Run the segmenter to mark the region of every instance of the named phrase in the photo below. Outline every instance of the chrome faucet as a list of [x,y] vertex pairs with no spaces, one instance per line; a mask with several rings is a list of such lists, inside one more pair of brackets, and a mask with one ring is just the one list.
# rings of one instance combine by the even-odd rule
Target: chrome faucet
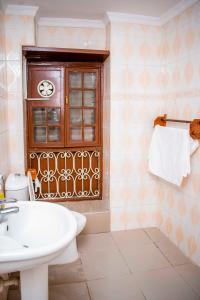
[[15,206],[9,207],[4,207],[4,204],[12,203],[16,203],[17,201],[17,199],[13,198],[8,199],[4,198],[6,199],[1,199],[0,202],[0,218],[2,215],[2,217],[12,213],[16,213],[19,212],[19,207]]

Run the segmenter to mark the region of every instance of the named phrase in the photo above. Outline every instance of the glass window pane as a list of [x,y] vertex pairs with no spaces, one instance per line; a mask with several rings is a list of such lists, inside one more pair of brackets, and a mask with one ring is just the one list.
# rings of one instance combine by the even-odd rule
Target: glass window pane
[[81,73],[79,72],[70,72],[69,75],[69,87],[72,88],[81,88],[82,86],[82,82]]
[[92,89],[96,88],[96,73],[94,72],[86,72],[88,73],[84,73],[84,88],[90,88]]
[[45,125],[46,114],[45,109],[46,108],[33,108],[33,123],[36,125]]
[[34,141],[37,143],[41,143],[46,142],[46,127],[34,127]]
[[95,121],[95,113],[94,109],[84,109],[84,115],[83,113],[84,119],[84,124],[87,125],[94,125]]
[[82,93],[83,92],[79,91],[72,90],[69,94],[69,100],[70,106],[82,106]]
[[82,126],[82,110],[80,109],[70,109],[70,125],[77,125]]
[[60,128],[58,127],[49,127],[48,130],[48,141],[52,142],[56,142],[60,141],[60,136],[61,136],[60,132]]
[[94,128],[90,127],[86,127],[85,129],[84,127],[84,140],[87,141],[94,141],[95,139],[95,132]]
[[84,91],[84,106],[95,106],[95,91]]
[[70,135],[70,139],[73,141],[82,141],[82,128],[71,128]]
[[48,118],[48,124],[55,124],[60,123],[60,109],[58,108],[48,108],[47,112]]

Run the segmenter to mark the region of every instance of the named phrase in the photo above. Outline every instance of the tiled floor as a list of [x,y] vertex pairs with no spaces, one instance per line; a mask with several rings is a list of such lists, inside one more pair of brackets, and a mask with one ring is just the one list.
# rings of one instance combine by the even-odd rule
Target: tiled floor
[[[144,230],[141,229],[99,234],[82,235],[78,237],[78,247],[80,254],[80,259],[76,262],[71,264],[51,267],[49,271],[49,300],[151,300],[200,300],[200,268],[194,265],[156,228],[148,228]],[[16,300],[20,299],[19,292],[12,290],[9,294],[9,300]]]

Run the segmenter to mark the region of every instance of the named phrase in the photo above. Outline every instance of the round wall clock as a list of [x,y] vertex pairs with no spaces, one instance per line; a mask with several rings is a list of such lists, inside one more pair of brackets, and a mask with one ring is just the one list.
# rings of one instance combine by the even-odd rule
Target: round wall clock
[[53,96],[53,95],[55,92],[55,87],[54,83],[49,80],[43,80],[39,82],[37,87],[38,93],[39,93],[41,97],[49,97]]

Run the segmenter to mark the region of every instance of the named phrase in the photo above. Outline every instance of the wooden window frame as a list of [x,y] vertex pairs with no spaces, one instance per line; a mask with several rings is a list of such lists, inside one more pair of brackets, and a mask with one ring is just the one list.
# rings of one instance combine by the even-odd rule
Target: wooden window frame
[[[66,82],[65,95],[68,99],[67,109],[65,109],[66,116],[65,121],[65,127],[67,131],[65,136],[66,138],[65,143],[65,147],[83,147],[96,146],[100,146],[100,139],[102,130],[101,129],[101,122],[102,124],[101,115],[101,101],[102,103],[101,94],[101,93],[100,71],[102,71],[98,68],[76,67],[74,68],[70,67],[65,69],[66,74],[65,78]],[[89,107],[85,108],[84,104],[82,103],[82,106],[78,107],[70,108],[69,97],[69,95],[70,89],[68,84],[69,80],[69,73],[75,71],[76,72],[80,71],[83,75],[85,71],[86,72],[95,72],[97,75],[97,85],[95,89],[96,92],[95,95],[96,104],[95,107]],[[76,126],[70,127],[70,109],[81,109],[82,111],[82,139],[83,137],[83,129],[87,127],[93,127],[95,130],[95,140],[90,142],[91,141],[82,141],[74,142],[70,141],[70,129],[72,128],[76,128]],[[87,109],[94,109],[95,111],[95,125],[93,126],[84,126],[83,116],[83,112],[84,108]],[[83,81],[82,84],[82,89],[79,90],[83,93],[84,89],[85,90],[83,86]],[[82,101],[83,101],[83,95],[82,97]],[[77,128],[81,128],[79,127],[77,126]]]

